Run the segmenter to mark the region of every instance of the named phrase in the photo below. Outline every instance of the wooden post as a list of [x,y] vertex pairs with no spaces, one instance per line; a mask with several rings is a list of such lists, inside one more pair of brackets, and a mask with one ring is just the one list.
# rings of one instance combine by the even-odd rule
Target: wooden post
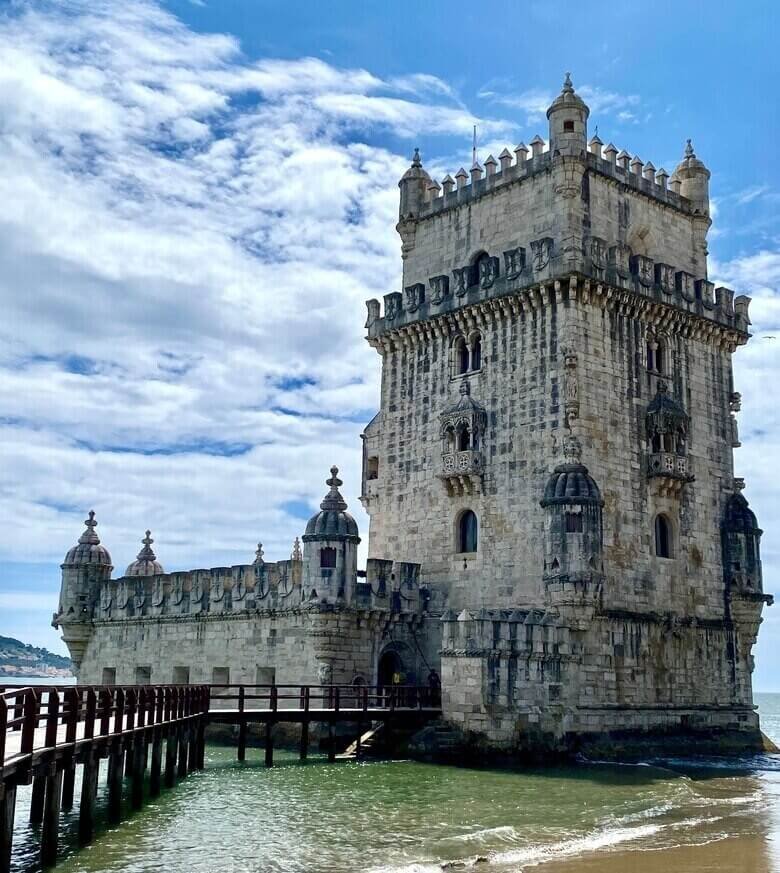
[[136,810],[141,809],[143,802],[143,794],[145,747],[144,738],[138,734],[134,739],[132,746],[128,754],[132,756],[131,781],[131,800],[132,808]]
[[62,790],[63,770],[56,771],[56,764],[51,764],[52,771],[46,777],[46,785],[43,824],[42,828],[40,850],[41,863],[43,867],[53,866],[57,859],[59,828],[60,806]]
[[243,715],[245,707],[245,688],[242,684],[239,688],[238,702],[239,720],[238,746],[237,757],[239,761],[245,761],[246,753],[247,723]]
[[309,721],[307,720],[302,723],[301,730],[300,751],[299,756],[301,761],[307,760],[309,740]]
[[0,873],[9,873],[13,840],[16,794],[16,786],[0,784]]
[[178,763],[177,774],[179,778],[183,778],[187,776],[188,744],[188,736],[186,726],[178,726],[176,729],[178,733]]
[[265,739],[265,767],[273,767],[273,722],[269,720],[266,724]]
[[164,783],[166,788],[172,788],[175,783],[178,742],[177,731],[175,727],[169,725],[166,746],[166,762],[164,778]]
[[150,776],[150,797],[159,797],[161,788],[162,743],[162,735],[160,727],[155,727],[153,735],[152,746]]
[[336,748],[335,741],[335,724],[332,720],[328,725],[328,758],[329,762],[335,761]]
[[197,769],[198,752],[197,749],[197,736],[196,727],[192,722],[186,727],[189,735],[188,752],[188,773],[190,773]]
[[45,775],[36,775],[33,779],[29,821],[32,824],[39,824],[43,821],[46,784],[46,779]]
[[[66,713],[65,717],[66,725],[66,742],[75,743],[80,712],[81,693],[74,689],[69,689],[65,691]],[[75,782],[75,775],[76,765],[71,753],[66,759],[64,767],[62,795],[62,810],[67,811],[71,810],[73,806]]]
[[84,762],[82,773],[82,780],[78,830],[80,843],[85,844],[90,842],[94,834],[95,802],[98,781],[99,765],[99,760],[94,753],[90,752]]
[[121,807],[123,772],[124,757],[120,746],[110,754],[108,765],[108,818],[110,823],[115,824],[119,823],[121,816]]
[[363,722],[359,720],[358,725],[358,731],[356,743],[356,760],[360,761],[361,757],[362,745],[362,740]]

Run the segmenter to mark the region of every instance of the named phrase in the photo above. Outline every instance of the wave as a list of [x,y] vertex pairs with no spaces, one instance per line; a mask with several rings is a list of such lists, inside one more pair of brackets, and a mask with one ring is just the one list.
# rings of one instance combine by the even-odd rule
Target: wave
[[459,834],[450,839],[467,842],[474,840],[483,841],[491,837],[497,837],[504,840],[517,840],[521,838],[520,835],[513,826],[505,825],[507,826],[499,826],[478,830],[469,833]]
[[[611,849],[622,844],[650,838],[664,831],[691,828],[721,820],[720,816],[690,817],[670,824],[650,823],[633,826],[619,826],[605,827],[580,837],[573,837],[549,844],[538,844],[504,850],[492,850],[487,855],[453,860],[428,861],[373,868],[369,873],[440,873],[444,870],[481,869],[491,866],[520,865],[520,869],[526,866],[536,866],[552,861]],[[506,838],[515,838],[520,835],[510,826],[485,829],[469,834],[460,835],[454,839],[468,840],[475,837],[500,835]],[[633,816],[626,816],[621,820],[628,823],[631,819],[654,814],[660,815],[667,811],[664,804]],[[728,834],[710,834],[704,841],[692,843],[697,845],[723,838]],[[742,798],[747,801],[753,798]]]

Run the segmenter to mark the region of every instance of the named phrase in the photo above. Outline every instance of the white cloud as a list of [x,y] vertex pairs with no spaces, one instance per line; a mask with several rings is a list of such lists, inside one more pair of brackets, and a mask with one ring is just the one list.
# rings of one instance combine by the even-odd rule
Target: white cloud
[[0,286],[4,315],[0,328],[0,450],[5,461],[0,486],[0,513],[17,521],[0,532],[0,560],[58,561],[80,533],[85,510],[97,508],[101,532],[119,570],[133,558],[145,526],[153,527],[161,560],[170,567],[249,561],[260,538],[270,559],[287,556],[307,506],[315,511],[331,463],[344,467],[345,493],[366,530],[359,506],[360,430],[378,404],[378,359],[363,339],[364,300],[399,286],[400,246],[396,233],[397,181],[408,161],[376,143],[378,133],[468,135],[474,122],[495,134],[508,128],[504,122],[478,119],[461,104],[447,83],[424,73],[384,80],[365,70],[338,68],[316,58],[247,60],[232,36],[195,33],[159,6],[145,0],[65,0],[33,6],[15,5],[0,18]]

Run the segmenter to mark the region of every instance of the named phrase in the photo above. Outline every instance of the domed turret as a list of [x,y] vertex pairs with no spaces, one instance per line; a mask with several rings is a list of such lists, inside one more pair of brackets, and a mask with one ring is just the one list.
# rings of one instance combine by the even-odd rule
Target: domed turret
[[709,217],[709,193],[708,186],[711,173],[703,162],[696,157],[690,138],[686,145],[684,158],[674,171],[672,181],[680,181],[680,194],[690,200],[694,207],[695,211],[705,216]]
[[95,519],[95,512],[91,510],[85,523],[86,529],[79,538],[78,542],[67,552],[62,565],[63,569],[67,566],[80,566],[92,564],[111,567],[111,557],[108,551],[101,543],[95,529],[98,523]]
[[758,525],[756,517],[744,496],[738,491],[728,499],[723,516],[722,535],[724,559],[724,571],[728,588],[735,588],[745,591],[762,592],[762,572],[760,556],[760,540],[762,532]]
[[112,567],[110,554],[100,541],[95,529],[97,525],[94,511],[90,511],[85,523],[86,529],[77,542],[67,553],[61,566],[62,576],[59,607],[52,620],[52,626],[62,629],[62,638],[68,647],[71,657],[77,672],[92,632],[91,622],[100,596],[101,585],[109,583]]
[[413,158],[410,166],[399,181],[400,199],[399,216],[401,220],[418,215],[421,207],[425,200],[426,191],[431,182],[430,175],[423,169],[419,149],[415,148]]
[[360,542],[357,523],[347,511],[347,505],[338,489],[343,483],[338,477],[338,467],[332,466],[331,477],[326,482],[331,488],[320,505],[320,511],[309,520],[302,538],[304,544],[303,557],[303,573],[304,597],[315,602],[351,601],[357,573],[357,546]]
[[155,541],[151,537],[151,532],[147,529],[145,537],[142,541],[143,547],[135,559],[127,568],[124,576],[131,577],[162,575],[165,572],[150,545]]
[[584,155],[586,151],[587,135],[587,121],[589,114],[589,109],[582,99],[575,93],[569,73],[567,73],[561,93],[553,102],[547,111],[549,123],[550,150],[553,156],[557,154],[575,156]]
[[596,599],[601,591],[603,535],[602,528],[602,509],[604,502],[596,483],[580,460],[581,448],[576,436],[570,435],[564,439],[564,463],[556,467],[548,479],[540,505],[546,510],[544,578],[550,603],[560,607],[572,606],[579,607]]

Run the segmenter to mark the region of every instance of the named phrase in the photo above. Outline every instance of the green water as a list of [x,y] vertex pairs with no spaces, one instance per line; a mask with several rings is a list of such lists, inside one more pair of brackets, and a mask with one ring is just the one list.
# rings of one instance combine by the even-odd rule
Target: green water
[[[262,750],[250,750],[248,763],[237,764],[233,749],[213,746],[208,749],[205,770],[192,776],[111,830],[101,823],[99,836],[91,846],[78,851],[75,842],[76,811],[65,816],[61,871],[138,871],[250,873],[272,871],[323,873],[440,871],[442,862],[456,861],[498,873],[567,864],[631,850],[659,860],[657,870],[690,869],[665,865],[663,850],[749,839],[750,855],[743,868],[733,864],[705,869],[760,871],[776,869],[774,835],[780,828],[780,761],[765,755],[736,764],[713,760],[704,767],[673,760],[641,766],[586,765],[521,772],[506,772],[437,766],[404,761],[330,764],[317,758],[301,765],[292,753],[277,752],[274,769],[262,767]],[[19,797],[15,870],[34,870],[38,836],[25,822],[29,801],[28,788]],[[764,730],[780,741],[780,694],[759,696]]]

